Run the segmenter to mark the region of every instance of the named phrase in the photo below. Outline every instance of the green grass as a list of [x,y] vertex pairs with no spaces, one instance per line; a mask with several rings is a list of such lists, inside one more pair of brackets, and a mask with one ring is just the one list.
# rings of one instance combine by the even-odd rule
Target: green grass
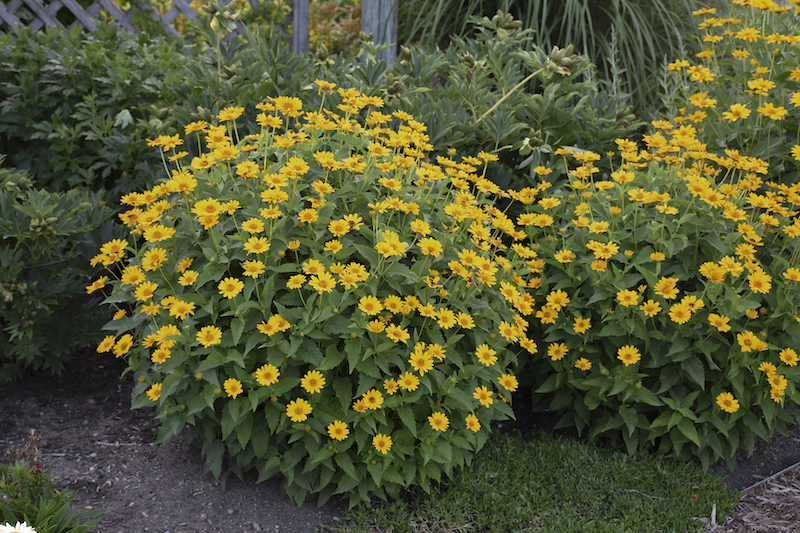
[[345,513],[343,524],[325,530],[333,533],[432,532],[510,532],[514,531],[619,533],[640,532],[696,531],[703,525],[692,517],[710,517],[713,503],[717,508],[717,517],[723,517],[738,502],[739,494],[729,488],[721,477],[706,474],[696,465],[642,454],[631,456],[574,440],[538,433],[528,438],[510,434],[494,434],[467,468],[454,479],[428,494],[418,491],[399,501],[362,504]]

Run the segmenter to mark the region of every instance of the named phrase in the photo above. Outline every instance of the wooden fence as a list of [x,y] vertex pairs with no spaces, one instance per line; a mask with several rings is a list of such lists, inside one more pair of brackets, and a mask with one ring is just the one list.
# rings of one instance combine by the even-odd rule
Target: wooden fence
[[[131,22],[135,9],[124,11],[111,0],[24,0],[0,0],[0,32],[7,32],[20,25],[30,27],[36,31],[44,27],[59,27],[65,30],[69,27],[82,27],[90,31],[96,30],[94,19],[99,16],[117,21],[123,28],[134,32],[138,31]],[[362,30],[374,34],[376,43],[395,43],[397,38],[397,5],[400,0],[363,0],[362,11]],[[292,41],[294,49],[299,52],[308,52],[309,0],[292,0],[292,19],[294,30]],[[178,17],[182,15],[194,20],[200,17],[187,0],[171,0],[172,6],[164,15],[153,8],[149,2],[145,2],[137,7],[151,10],[152,17],[163,25],[168,32],[180,36],[173,25]],[[390,48],[382,57],[389,61],[395,54]],[[248,0],[255,9],[259,7],[259,0]],[[244,29],[243,25],[237,21],[237,31],[242,34]],[[220,0],[220,5],[226,5],[232,0]]]

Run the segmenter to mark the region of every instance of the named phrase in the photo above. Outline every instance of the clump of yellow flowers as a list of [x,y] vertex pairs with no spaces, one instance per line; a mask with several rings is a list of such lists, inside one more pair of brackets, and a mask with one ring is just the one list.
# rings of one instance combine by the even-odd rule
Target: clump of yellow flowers
[[[130,236],[106,243],[93,263],[105,267],[102,290],[107,292],[106,303],[119,310],[98,350],[125,358],[138,378],[134,406],[155,405],[164,424],[163,439],[173,436],[187,423],[202,441],[210,470],[220,476],[224,456],[233,472],[255,467],[264,478],[280,473],[286,477],[288,493],[298,501],[315,492],[323,499],[346,492],[356,501],[440,479],[464,464],[483,445],[490,422],[511,416],[510,397],[520,384],[514,373],[519,349],[536,352],[536,343],[527,337],[524,313],[534,305],[522,277],[525,264],[511,265],[505,240],[522,238],[511,219],[493,205],[505,193],[483,176],[492,153],[458,160],[432,156],[426,126],[404,111],[384,112],[384,100],[320,80],[316,83],[324,104],[310,111],[299,98],[280,96],[257,103],[253,112],[259,130],[245,134],[237,125],[246,109],[232,106],[218,112],[216,125],[201,121],[186,125],[184,135],[164,135],[149,142],[163,153],[169,177],[149,190],[125,195],[120,219]],[[183,150],[197,145],[194,157]]]

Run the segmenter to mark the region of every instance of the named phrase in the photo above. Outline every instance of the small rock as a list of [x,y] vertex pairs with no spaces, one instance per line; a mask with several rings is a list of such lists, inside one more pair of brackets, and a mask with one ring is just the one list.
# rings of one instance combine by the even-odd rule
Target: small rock
[[227,515],[228,513],[229,515],[234,513],[234,510],[232,509],[228,509],[227,511]]
[[252,525],[253,529],[257,532],[263,531],[259,524],[254,521],[253,520]]

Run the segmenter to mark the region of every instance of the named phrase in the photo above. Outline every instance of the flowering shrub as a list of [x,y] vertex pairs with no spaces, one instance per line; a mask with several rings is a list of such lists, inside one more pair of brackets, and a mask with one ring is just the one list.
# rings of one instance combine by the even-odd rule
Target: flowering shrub
[[[430,148],[425,126],[405,112],[382,113],[383,99],[316,82],[329,109],[304,110],[300,98],[279,97],[257,104],[259,131],[243,136],[235,126],[245,109],[230,106],[218,114],[219,125],[195,122],[185,126],[186,136],[161,136],[151,142],[169,158],[170,178],[146,191],[122,197],[129,209],[119,216],[130,232],[128,239],[107,241],[94,261],[108,270],[92,284],[118,310],[98,351],[125,357],[139,382],[134,389],[134,407],[154,405],[163,424],[160,440],[172,438],[188,423],[194,436],[201,438],[207,465],[216,476],[256,467],[262,480],[282,472],[288,494],[300,503],[310,493],[318,493],[322,502],[334,494],[350,493],[352,503],[373,495],[397,495],[402,487],[418,484],[424,488],[465,463],[483,445],[490,421],[510,417],[509,395],[519,385],[511,370],[517,359],[506,343],[518,342],[535,352],[535,344],[525,338],[526,321],[504,297],[523,281],[511,267],[502,239],[523,236],[492,201],[504,192],[483,176],[491,153],[456,161],[440,157],[435,165],[424,158]],[[202,155],[185,159],[184,145],[200,145]]]
[[[761,181],[768,168],[766,161],[744,156],[723,158],[705,151],[693,128],[684,125],[645,136],[645,151],[629,140],[617,139],[620,165],[609,175],[600,176],[595,165],[602,155],[562,148],[558,152],[570,169],[568,179],[551,183],[543,179],[537,187],[514,194],[526,207],[515,222],[527,227],[528,238],[539,244],[538,255],[530,255],[528,268],[538,276],[527,280],[539,304],[529,336],[543,339],[543,361],[532,368],[541,393],[551,393],[549,408],[567,411],[562,423],[590,429],[590,436],[621,436],[630,451],[650,443],[683,457],[698,456],[705,465],[720,457],[732,460],[740,445],[752,451],[755,435],[767,439],[776,428],[781,430],[797,416],[798,355],[795,349],[800,332],[798,246],[800,223],[797,219],[798,187]],[[552,170],[544,165],[536,170],[543,178]]]
[[[719,13],[713,8],[706,8],[693,12],[700,19],[699,30],[706,32],[702,37],[704,48],[694,59],[680,58],[667,65],[667,87],[673,88],[668,98],[673,123],[695,127],[703,132],[702,139],[709,151],[732,158],[741,153],[769,162],[769,177],[788,184],[797,181],[800,158],[800,142],[798,138],[800,97],[800,75],[797,28],[800,3],[795,1],[779,4],[770,0],[735,0],[727,7],[728,13]],[[657,121],[656,126],[669,124]]]

